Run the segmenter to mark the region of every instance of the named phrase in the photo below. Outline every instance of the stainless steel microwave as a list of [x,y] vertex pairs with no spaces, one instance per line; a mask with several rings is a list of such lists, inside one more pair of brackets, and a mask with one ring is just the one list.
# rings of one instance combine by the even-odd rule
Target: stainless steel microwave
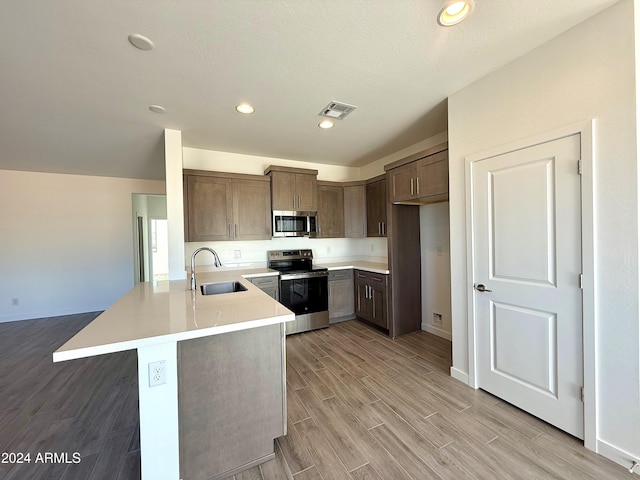
[[273,211],[272,232],[272,237],[300,237],[305,236],[312,237],[316,237],[317,212],[313,211]]

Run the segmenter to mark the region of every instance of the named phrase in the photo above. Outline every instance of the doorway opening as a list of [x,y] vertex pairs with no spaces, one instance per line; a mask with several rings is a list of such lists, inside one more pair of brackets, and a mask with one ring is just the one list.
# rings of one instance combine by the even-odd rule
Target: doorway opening
[[132,194],[132,203],[134,262],[134,282],[156,281],[168,279],[168,231],[166,195]]
[[160,219],[152,218],[150,221],[150,233],[151,269],[152,273],[151,277],[153,281],[168,280],[169,276],[168,247],[168,223],[167,219]]

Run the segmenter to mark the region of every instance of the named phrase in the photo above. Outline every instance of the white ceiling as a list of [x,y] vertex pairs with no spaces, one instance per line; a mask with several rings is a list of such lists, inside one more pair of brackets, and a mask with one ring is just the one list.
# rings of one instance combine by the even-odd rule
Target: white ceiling
[[[447,96],[613,4],[618,0],[477,0],[474,13],[465,23],[453,28],[438,27],[435,18],[444,0],[20,0],[3,2],[0,27],[0,169],[26,170],[155,179],[164,178],[162,129],[182,129],[184,146],[323,163],[360,166],[445,130]],[[332,99],[356,105],[358,109],[327,131],[318,128],[318,112]],[[156,48],[146,52],[133,48],[126,39],[133,32],[152,38]],[[246,117],[235,113],[234,106],[243,100],[254,104],[257,112]],[[148,111],[149,104],[163,104],[169,113],[159,115]]]

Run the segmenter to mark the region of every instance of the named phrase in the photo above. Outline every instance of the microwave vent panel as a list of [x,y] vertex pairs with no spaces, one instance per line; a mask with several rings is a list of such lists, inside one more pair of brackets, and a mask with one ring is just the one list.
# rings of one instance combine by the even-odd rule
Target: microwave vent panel
[[334,119],[342,120],[350,113],[357,108],[356,106],[338,102],[332,100],[319,114],[319,115]]

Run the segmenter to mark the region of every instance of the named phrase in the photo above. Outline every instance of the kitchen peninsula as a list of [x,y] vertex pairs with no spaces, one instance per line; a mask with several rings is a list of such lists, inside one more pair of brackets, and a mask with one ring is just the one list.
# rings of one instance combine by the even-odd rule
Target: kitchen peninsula
[[198,479],[222,478],[273,458],[273,439],[286,434],[285,323],[294,320],[294,314],[242,276],[272,275],[266,268],[249,271],[205,272],[197,276],[198,285],[213,282],[237,282],[246,290],[206,296],[198,289],[191,291],[187,280],[140,283],[52,354],[54,362],[64,361],[133,349],[137,349],[140,422],[141,465],[143,480],[158,479],[177,480],[181,478]]

